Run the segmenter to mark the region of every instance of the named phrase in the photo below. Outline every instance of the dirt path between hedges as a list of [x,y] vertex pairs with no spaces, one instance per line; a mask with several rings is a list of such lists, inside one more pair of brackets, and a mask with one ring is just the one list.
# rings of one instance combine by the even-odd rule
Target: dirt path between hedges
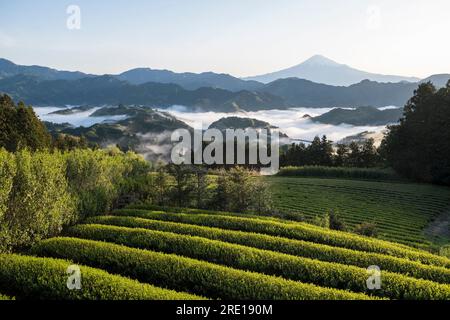
[[424,230],[425,235],[432,237],[437,237],[450,238],[450,209],[448,209],[437,217],[437,218],[428,225]]

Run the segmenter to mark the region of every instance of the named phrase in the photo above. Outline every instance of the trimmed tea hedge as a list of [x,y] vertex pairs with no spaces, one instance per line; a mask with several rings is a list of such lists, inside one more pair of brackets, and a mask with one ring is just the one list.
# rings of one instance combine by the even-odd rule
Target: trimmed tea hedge
[[72,238],[54,238],[38,243],[32,250],[35,254],[73,259],[78,262],[109,270],[111,272],[117,273],[135,278],[141,281],[159,285],[182,291],[187,291],[213,298],[234,299],[257,299],[261,300],[282,299],[369,299],[367,295],[320,287],[280,278],[226,267],[175,255],[130,248],[115,244]]
[[367,270],[358,267],[303,258],[214,240],[159,231],[111,226],[91,225],[81,225],[72,228],[70,233],[75,236],[95,240],[112,242],[128,246],[166,252],[221,264],[240,269],[253,271],[319,285],[326,287],[334,287],[340,289],[346,289],[357,292],[369,292],[382,297],[397,299],[450,299],[450,286],[413,278],[385,271],[382,275],[382,289],[373,291],[367,291]]
[[151,300],[160,299],[164,300],[187,299],[199,299],[200,297],[185,293],[181,293],[140,283],[134,280],[111,274],[104,271],[80,265],[81,275],[81,290],[68,290],[67,285],[68,275],[66,271],[71,262],[57,259],[32,257],[13,254],[0,254],[0,289],[7,294],[15,295],[19,299],[47,299],[70,300],[86,299],[99,300]]
[[314,166],[290,166],[281,168],[277,175],[280,176],[309,177],[339,178],[346,179],[383,180],[402,180],[402,178],[391,169],[377,168],[350,168],[336,167]]
[[371,265],[376,265],[385,270],[405,274],[412,277],[425,279],[441,283],[450,283],[450,270],[446,268],[428,265],[413,261],[377,253],[365,252],[304,241],[271,236],[263,234],[252,233],[193,225],[163,221],[145,219],[136,217],[104,216],[88,218],[87,223],[149,229],[202,237],[214,240],[218,240],[273,251],[325,261],[357,266],[365,268]]
[[0,294],[0,301],[3,300],[3,301],[6,300],[15,300],[14,298]]
[[359,236],[349,233],[331,230],[309,225],[304,223],[286,224],[274,221],[266,221],[258,219],[228,216],[197,214],[174,214],[158,212],[152,212],[140,210],[115,210],[114,215],[134,216],[151,219],[186,223],[249,232],[253,232],[266,234],[294,239],[303,240],[351,249],[363,251],[381,253],[408,259],[432,265],[442,266],[450,268],[450,259],[408,247],[403,245],[391,243],[386,241]]

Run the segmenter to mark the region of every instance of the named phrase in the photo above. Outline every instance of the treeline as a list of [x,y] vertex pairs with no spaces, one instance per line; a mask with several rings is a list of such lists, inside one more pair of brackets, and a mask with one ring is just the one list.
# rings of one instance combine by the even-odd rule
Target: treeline
[[402,175],[409,178],[425,182],[430,182],[439,184],[450,185],[450,80],[445,87],[438,90],[430,83],[421,84],[405,107],[404,116],[399,125],[391,126],[388,134],[382,144],[381,149],[389,164]]
[[84,136],[78,137],[62,134],[58,134],[54,136],[50,135],[44,123],[39,120],[31,106],[26,106],[22,101],[16,105],[12,99],[7,95],[0,95],[0,147],[12,152],[25,148],[27,148],[32,151],[47,149],[70,150],[81,148],[97,148],[97,146],[88,142]]
[[281,152],[280,159],[280,167],[294,166],[298,167],[305,166],[343,167],[370,168],[381,166],[383,161],[377,149],[374,145],[374,139],[368,139],[361,145],[353,142],[348,145],[342,144],[338,144],[335,151],[332,141],[328,140],[326,136],[323,136],[322,139],[315,137],[311,144],[307,146],[303,143],[291,145]]
[[127,192],[129,203],[133,203],[153,205],[164,207],[169,206],[185,207],[203,209],[214,209],[223,211],[244,212],[268,212],[271,208],[271,197],[268,184],[257,178],[258,173],[239,166],[226,170],[222,169],[212,172],[203,166],[195,165],[178,165],[170,164],[158,168],[153,172],[129,185]]

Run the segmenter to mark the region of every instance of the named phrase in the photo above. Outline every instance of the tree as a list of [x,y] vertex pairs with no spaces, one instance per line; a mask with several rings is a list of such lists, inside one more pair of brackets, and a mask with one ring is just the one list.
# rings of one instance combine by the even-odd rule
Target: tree
[[164,206],[167,204],[168,188],[169,190],[168,183],[168,178],[166,173],[163,167],[159,167],[156,174],[155,179],[155,203],[160,206]]
[[271,203],[271,195],[269,191],[269,185],[264,182],[257,176],[255,172],[246,169],[242,167],[234,167],[227,171],[225,170],[221,171],[217,179],[217,187],[215,188],[213,205],[218,209],[227,211],[240,212],[250,212],[248,211],[266,212],[270,209]]
[[58,134],[56,138],[53,142],[53,147],[60,150],[65,151],[70,151],[76,149],[84,149],[88,148],[88,144],[87,139],[83,135],[80,137],[64,134]]
[[338,144],[337,146],[336,155],[334,159],[334,162],[335,166],[339,166],[338,167],[347,165],[349,152],[349,147],[345,144]]
[[172,196],[178,207],[188,206],[191,194],[193,190],[192,185],[192,172],[190,166],[186,165],[181,165],[169,164],[167,167],[168,173],[175,179],[175,183]]
[[364,167],[375,167],[379,161],[378,160],[378,153],[376,148],[374,145],[374,140],[375,139],[371,138],[365,141],[360,152],[360,165]]
[[360,148],[358,144],[356,142],[352,141],[349,146],[349,153],[347,158],[348,162],[348,165],[351,167],[360,167],[361,165],[361,159]]
[[25,106],[24,102],[19,102],[17,107],[9,96],[5,95],[0,96],[0,147],[4,147],[8,151],[14,152],[20,149],[27,148],[34,151],[49,148],[51,144],[52,139],[45,126],[38,118],[34,112],[31,106]]
[[203,167],[198,165],[192,167],[192,171],[194,176],[194,192],[193,190],[195,197],[195,206],[198,208],[204,208],[206,202],[208,198],[208,190],[207,171],[208,170]]
[[406,105],[403,117],[398,125],[391,126],[388,133],[382,143],[382,153],[390,165],[400,174],[409,178],[421,181],[450,185],[450,80],[446,87],[438,90],[430,83],[421,84]]
[[321,140],[321,146],[320,151],[321,149],[320,161],[320,165],[325,166],[331,166],[333,163],[333,149],[332,142],[327,139],[326,135],[324,135]]

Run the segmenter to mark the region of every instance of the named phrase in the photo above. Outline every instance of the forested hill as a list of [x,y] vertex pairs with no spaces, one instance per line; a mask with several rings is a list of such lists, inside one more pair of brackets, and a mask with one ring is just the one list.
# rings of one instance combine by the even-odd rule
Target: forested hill
[[68,104],[75,105],[92,104],[96,105],[109,104],[115,105],[120,103],[127,104],[143,104],[161,107],[168,107],[174,105],[183,105],[195,110],[226,112],[232,112],[241,110],[250,111],[277,108],[284,108],[288,107],[284,100],[269,93],[263,92],[243,91],[235,92],[208,87],[191,90],[187,90],[176,84],[150,83],[134,85],[111,76],[90,77],[71,81],[67,80],[57,80],[47,81],[31,76],[18,75],[0,80],[0,91],[8,94],[16,100],[22,100],[34,105],[64,105]]

